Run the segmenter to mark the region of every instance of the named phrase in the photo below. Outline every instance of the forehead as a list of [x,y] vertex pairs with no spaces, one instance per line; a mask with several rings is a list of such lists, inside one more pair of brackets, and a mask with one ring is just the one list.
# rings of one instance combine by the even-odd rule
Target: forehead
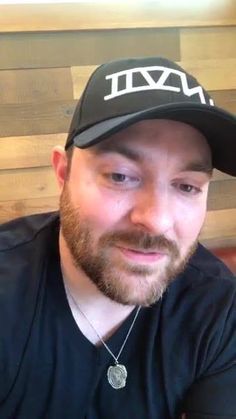
[[110,153],[119,153],[132,160],[139,162],[146,159],[152,159],[159,158],[163,155],[168,155],[168,158],[187,159],[195,159],[202,160],[211,166],[211,152],[206,139],[198,130],[191,126],[180,122],[169,120],[146,120],[136,123],[129,127],[124,129],[104,140],[98,144],[87,149],[88,152],[95,156],[101,156]]

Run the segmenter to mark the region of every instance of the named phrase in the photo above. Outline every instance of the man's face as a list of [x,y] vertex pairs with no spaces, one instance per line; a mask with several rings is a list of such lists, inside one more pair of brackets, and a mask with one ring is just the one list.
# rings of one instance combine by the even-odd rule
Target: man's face
[[160,298],[168,285],[184,267],[195,248],[199,234],[205,218],[207,195],[211,166],[211,154],[204,136],[194,128],[179,122],[164,120],[145,120],[137,123],[121,131],[97,145],[84,150],[74,149],[70,172],[63,189],[60,204],[62,233],[76,267],[90,278],[105,295],[121,304],[149,306]]

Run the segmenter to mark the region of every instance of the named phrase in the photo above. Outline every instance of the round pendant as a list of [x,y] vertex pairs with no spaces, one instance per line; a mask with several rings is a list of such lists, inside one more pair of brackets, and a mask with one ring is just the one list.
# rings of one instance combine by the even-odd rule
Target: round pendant
[[107,371],[108,382],[109,382],[111,386],[115,389],[119,389],[125,387],[126,383],[127,373],[127,371],[124,365],[118,364],[109,367]]

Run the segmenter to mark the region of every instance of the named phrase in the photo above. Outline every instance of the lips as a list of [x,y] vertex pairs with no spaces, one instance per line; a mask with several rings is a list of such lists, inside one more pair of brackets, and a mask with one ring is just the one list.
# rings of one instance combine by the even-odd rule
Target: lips
[[162,251],[156,251],[140,250],[133,249],[131,248],[119,247],[119,249],[124,256],[129,259],[136,262],[145,263],[151,263],[156,262],[162,259],[166,256],[166,253]]

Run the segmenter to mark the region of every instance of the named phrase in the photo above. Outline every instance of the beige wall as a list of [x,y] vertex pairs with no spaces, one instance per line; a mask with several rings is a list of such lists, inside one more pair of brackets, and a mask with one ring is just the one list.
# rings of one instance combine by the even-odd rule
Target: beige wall
[[[201,0],[195,1],[171,0],[147,1],[143,2],[131,0],[115,6],[114,2],[107,4],[90,4],[0,6],[0,187],[0,222],[26,214],[57,209],[58,192],[50,164],[50,151],[54,144],[63,144],[75,104],[91,71],[99,64],[107,60],[132,56],[162,55],[179,62],[199,79],[211,93],[217,104],[236,114],[236,0]],[[203,241],[210,246],[236,244],[236,180],[217,171],[211,186],[206,226],[202,234]]]

